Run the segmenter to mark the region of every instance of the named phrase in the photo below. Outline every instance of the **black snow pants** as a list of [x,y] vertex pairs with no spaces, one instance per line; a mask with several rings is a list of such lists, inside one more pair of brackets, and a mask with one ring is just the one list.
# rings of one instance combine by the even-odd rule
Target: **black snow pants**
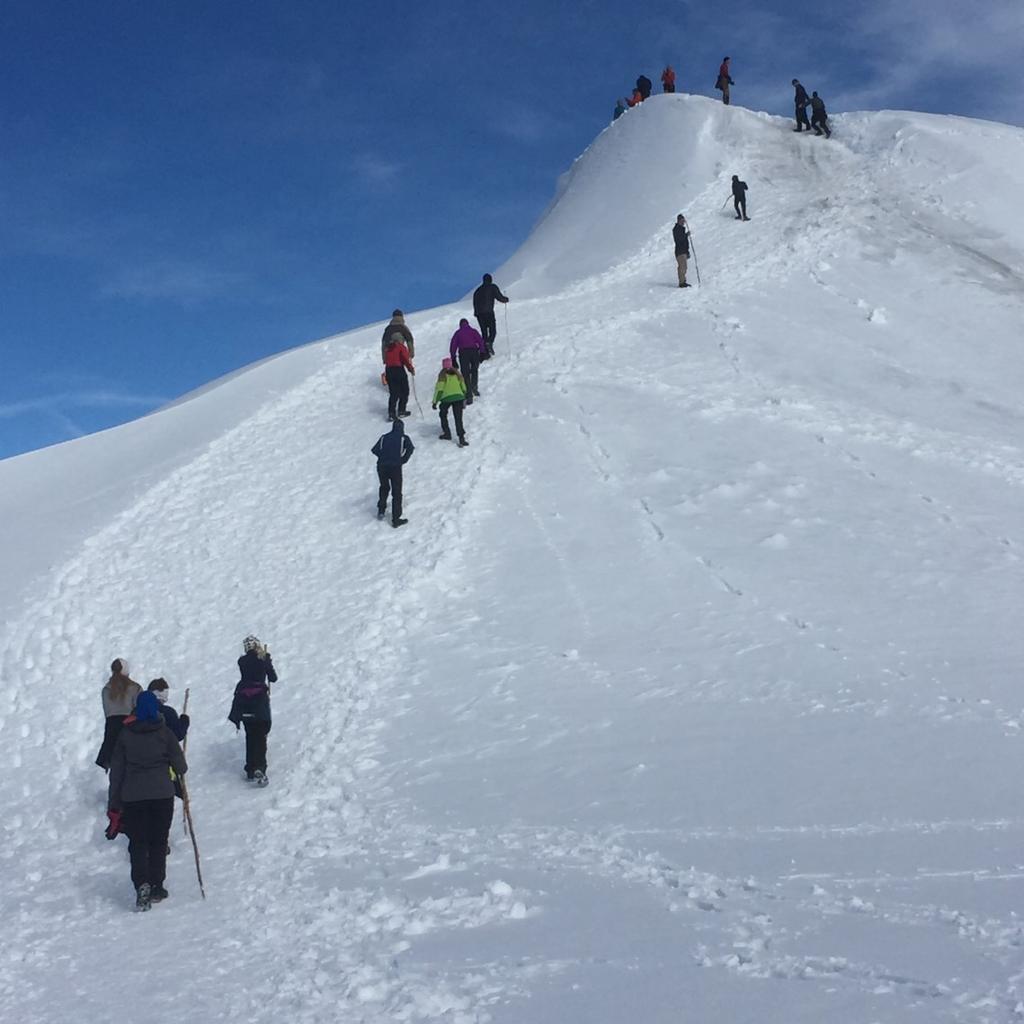
[[267,737],[271,729],[272,722],[253,718],[243,718],[246,740],[246,758],[245,771],[248,776],[257,770],[267,772]]
[[400,366],[392,367],[385,368],[385,377],[389,391],[388,418],[393,419],[398,415],[406,413],[410,391],[408,376],[404,367]]
[[734,195],[734,206],[736,211],[737,219],[747,219],[745,192],[739,195]]
[[482,358],[489,358],[493,353],[493,348],[496,335],[496,319],[494,311],[483,312],[475,314],[485,343],[488,354]]
[[479,350],[474,348],[463,348],[458,351],[459,368],[466,383],[467,392],[466,403],[471,405],[474,396],[479,396],[478,383],[478,373],[481,354]]
[[163,886],[166,872],[166,860],[169,834],[173,817],[174,796],[165,798],[123,802],[121,828],[128,836],[132,883],[137,890],[144,882],[154,886]]
[[378,463],[377,470],[379,482],[378,512],[382,514],[386,512],[389,493],[392,501],[392,521],[396,522],[401,518],[402,510],[402,487],[403,481],[402,466],[383,466]]
[[807,110],[806,106],[797,105],[795,109],[796,122],[797,126],[797,131],[801,131],[805,128],[810,132],[811,126],[807,114]]
[[454,415],[455,424],[457,436],[461,441],[464,437],[463,413],[464,403],[461,399],[456,401],[443,403],[440,406],[440,418],[443,435],[450,438],[451,434],[449,425],[448,414],[450,407]]

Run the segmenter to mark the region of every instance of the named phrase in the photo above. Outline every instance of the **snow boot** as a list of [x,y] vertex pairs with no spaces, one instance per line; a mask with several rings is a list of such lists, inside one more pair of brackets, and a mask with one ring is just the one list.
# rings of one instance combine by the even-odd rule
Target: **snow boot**
[[136,911],[141,912],[150,911],[152,904],[151,891],[151,887],[149,883],[144,883],[137,888]]
[[384,518],[387,510],[378,508],[377,513],[377,519],[379,520]]
[[269,784],[269,780],[264,770],[256,769],[254,772],[254,780],[257,786],[261,788],[266,786]]
[[402,526],[408,523],[408,519],[404,518],[396,519],[392,523],[393,528],[397,528]]
[[161,902],[169,897],[168,891],[161,885],[155,885],[151,887],[151,902],[154,903]]
[[403,418],[411,416],[411,412],[407,410],[400,410],[398,415]]
[[444,440],[451,440],[452,436],[450,432],[444,432],[439,435],[439,439]]
[[458,445],[460,447],[465,447],[469,444],[464,436],[459,438]]

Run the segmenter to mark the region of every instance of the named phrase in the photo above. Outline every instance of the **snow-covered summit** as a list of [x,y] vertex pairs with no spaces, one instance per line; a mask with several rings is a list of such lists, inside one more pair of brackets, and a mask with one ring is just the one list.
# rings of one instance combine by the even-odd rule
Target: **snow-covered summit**
[[[832,141],[792,134],[786,121],[689,97],[657,97],[609,127],[572,169],[548,215],[495,279],[513,298],[467,422],[468,450],[439,442],[428,389],[465,302],[413,316],[423,417],[408,423],[418,450],[406,470],[408,528],[395,532],[375,521],[371,444],[384,427],[377,325],[292,351],[137,423],[0,464],[5,627],[0,638],[0,797],[6,830],[0,852],[0,1019],[99,1024],[128,980],[147,1021],[550,1022],[836,1020],[1006,1024],[1020,1000],[1019,759],[1024,457],[1024,378],[1018,346],[1024,291],[1024,222],[1016,211],[1024,133],[1004,126],[906,113],[841,115]],[[124,655],[138,680],[167,677],[176,707],[190,685],[189,781],[209,900],[198,900],[189,848],[176,822],[166,904],[134,918],[123,848],[103,840],[103,774],[91,763],[103,731],[98,689],[111,658]],[[273,648],[277,670],[268,791],[244,789],[239,741],[226,718],[242,637],[253,631]],[[681,209],[692,225],[703,287],[678,290],[669,229]],[[750,224],[722,208],[733,172],[750,184]]]

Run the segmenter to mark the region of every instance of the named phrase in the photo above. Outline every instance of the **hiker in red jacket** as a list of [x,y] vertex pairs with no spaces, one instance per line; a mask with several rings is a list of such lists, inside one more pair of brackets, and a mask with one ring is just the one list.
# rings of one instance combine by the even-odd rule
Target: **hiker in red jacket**
[[664,93],[675,93],[675,82],[676,78],[675,73],[671,66],[667,66],[662,74],[661,78]]
[[734,83],[730,74],[730,57],[726,56],[721,64],[716,84],[716,88],[722,91],[724,104],[730,105],[730,86]]
[[409,396],[409,382],[406,370],[415,375],[415,370],[406,345],[397,336],[392,336],[384,351],[385,380],[389,390],[388,419],[392,420],[410,415],[407,408]]

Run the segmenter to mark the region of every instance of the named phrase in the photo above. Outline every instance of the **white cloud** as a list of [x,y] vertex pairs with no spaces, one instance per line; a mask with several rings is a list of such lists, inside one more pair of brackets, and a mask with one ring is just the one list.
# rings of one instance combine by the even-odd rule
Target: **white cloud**
[[122,268],[102,287],[102,294],[109,297],[132,299],[169,300],[189,305],[237,290],[244,282],[244,276],[234,272],[218,270],[203,264],[172,260]]

